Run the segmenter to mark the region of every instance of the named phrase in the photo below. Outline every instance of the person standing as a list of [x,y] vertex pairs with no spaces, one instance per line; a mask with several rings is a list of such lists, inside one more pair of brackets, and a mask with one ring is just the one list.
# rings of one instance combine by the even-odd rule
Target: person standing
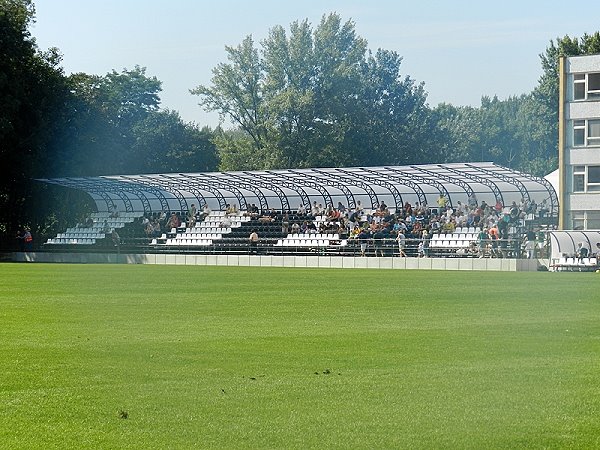
[[24,230],[20,227],[16,235],[17,242],[18,244],[19,252],[23,252],[25,251],[24,234]]
[[192,229],[195,225],[196,221],[197,209],[194,203],[192,203],[187,213],[187,227]]
[[18,232],[16,237],[19,245],[19,251],[24,252],[33,251],[33,240],[31,232],[29,227],[23,227],[25,228],[20,228]]
[[536,233],[530,230],[526,232],[525,243],[525,248],[527,259],[534,259],[535,257],[536,234]]
[[116,230],[117,229],[113,229],[111,233],[111,240],[113,244],[113,246],[117,248],[117,250],[120,250],[120,244],[121,242],[120,237]]
[[403,233],[402,230],[398,230],[396,240],[398,244],[399,252],[399,256],[402,257],[406,257],[405,249],[406,243],[406,237]]
[[447,204],[447,200],[443,193],[440,193],[438,198],[436,202],[437,202],[439,210],[439,214],[441,215],[446,209]]
[[25,227],[23,235],[24,247],[24,251],[27,252],[33,251],[33,238],[29,227]]
[[258,254],[258,247],[259,237],[257,232],[256,229],[253,229],[249,237],[250,250],[249,253],[252,254]]

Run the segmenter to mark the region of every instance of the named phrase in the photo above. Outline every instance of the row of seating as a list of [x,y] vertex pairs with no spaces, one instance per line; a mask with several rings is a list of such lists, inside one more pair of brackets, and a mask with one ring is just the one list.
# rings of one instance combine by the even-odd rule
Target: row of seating
[[[189,228],[188,230],[193,231],[199,229],[219,227],[222,227],[223,221],[204,221],[197,224],[193,228]],[[230,227],[233,228],[237,228],[241,227],[243,222],[241,221],[233,221],[233,219],[230,223]]]
[[236,214],[228,214],[224,211],[213,211],[202,220],[207,221],[221,222],[226,216],[229,220],[237,222],[247,222],[252,220],[252,217],[241,212],[239,212]]
[[202,240],[215,240],[222,239],[223,236],[222,233],[193,233],[189,232],[183,233],[178,233],[173,232],[168,234],[164,233],[158,238],[152,239],[151,245],[166,244],[169,239]]
[[432,240],[478,240],[480,234],[476,233],[465,233],[453,232],[455,233],[450,233],[432,234]]
[[47,244],[66,245],[92,245],[96,243],[96,239],[92,238],[51,238],[46,241]]
[[431,240],[429,246],[431,248],[435,248],[445,250],[445,249],[449,250],[463,248],[469,248],[474,241],[472,240],[451,240],[435,241]]
[[74,231],[72,232],[58,233],[56,237],[59,238],[65,238],[82,239],[86,238],[99,239],[105,238],[105,233],[98,232]]
[[475,227],[456,227],[454,233],[465,233],[476,234],[478,233],[478,229]]
[[303,239],[291,239],[285,238],[277,241],[274,246],[301,247],[327,247],[335,245],[336,246],[347,246],[347,240],[311,239],[307,238]]
[[[173,238],[188,239],[210,239],[214,240],[218,239],[222,239],[223,235],[220,233],[214,234],[216,233],[181,233],[183,234],[178,234]],[[167,238],[168,237],[164,234],[163,233],[163,238]]]
[[[207,246],[212,244],[212,239],[203,239],[189,238],[178,236],[174,238],[169,238],[165,240],[165,245],[172,246],[176,245],[177,246]],[[153,244],[157,244],[156,240],[153,240]]]
[[432,237],[429,243],[429,247],[432,248],[450,249],[469,248],[472,242],[477,242],[478,238],[477,233],[456,233],[444,234],[437,234]]
[[[76,235],[74,234],[91,233],[100,233],[104,232],[104,227],[101,225],[94,225],[96,226],[88,227],[70,227],[66,229],[65,233],[67,234],[71,234]],[[116,227],[109,227],[111,229]]]
[[588,258],[562,257],[554,260],[550,267],[553,271],[591,271],[599,269],[597,258],[593,257]]
[[[181,233],[178,234],[198,233],[213,234],[224,234],[231,233],[231,228],[225,227],[201,227],[197,226],[192,228],[186,229]],[[170,233],[178,233],[178,229],[172,228]]]
[[330,239],[335,240],[340,239],[339,234],[335,233],[291,233],[287,235],[286,239]]

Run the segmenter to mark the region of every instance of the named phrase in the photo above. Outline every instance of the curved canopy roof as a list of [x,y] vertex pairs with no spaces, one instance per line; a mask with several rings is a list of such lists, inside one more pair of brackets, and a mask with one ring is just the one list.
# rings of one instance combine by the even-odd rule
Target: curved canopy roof
[[582,243],[584,247],[588,249],[590,253],[596,253],[598,249],[596,244],[600,243],[600,231],[593,231],[589,230],[581,231],[553,231],[549,232],[551,247],[551,259],[557,259],[565,255],[569,257],[574,256],[576,253],[578,243]]
[[404,203],[435,205],[440,193],[446,196],[452,206],[459,201],[466,202],[470,195],[475,195],[477,199],[493,205],[499,200],[505,205],[525,199],[546,202],[551,217],[558,214],[558,200],[555,190],[547,180],[519,172],[489,162],[398,166],[299,169],[201,173],[182,173],[41,179],[40,181],[85,191],[93,198],[99,211],[117,210],[150,213],[160,211],[186,211],[193,202],[200,208],[207,203],[211,209],[225,209],[226,203],[237,204],[242,211],[254,203],[261,209],[296,210],[301,203],[308,207],[315,201],[325,206],[342,204],[352,209],[360,200],[363,206],[376,208],[382,200],[392,209],[401,207]]

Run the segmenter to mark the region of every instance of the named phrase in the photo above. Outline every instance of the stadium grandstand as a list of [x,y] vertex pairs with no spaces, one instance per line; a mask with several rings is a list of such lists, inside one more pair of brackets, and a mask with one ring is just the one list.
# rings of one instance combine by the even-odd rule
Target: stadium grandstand
[[[253,250],[249,237],[254,231],[258,236],[257,252],[264,254],[326,254],[364,256],[519,257],[526,257],[527,234],[554,228],[558,215],[558,197],[552,185],[545,179],[518,172],[489,162],[376,167],[324,168],[203,173],[180,173],[43,179],[39,181],[85,192],[94,200],[96,209],[84,223],[78,223],[46,241],[45,250],[97,250],[118,248],[130,252],[248,253]],[[544,238],[535,236],[536,254],[544,253]]]

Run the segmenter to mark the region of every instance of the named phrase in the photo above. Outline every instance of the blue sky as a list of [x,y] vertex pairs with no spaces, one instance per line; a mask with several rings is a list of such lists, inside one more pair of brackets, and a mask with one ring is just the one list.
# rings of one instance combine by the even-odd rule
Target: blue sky
[[147,74],[163,81],[162,106],[179,111],[184,120],[212,126],[218,123],[218,114],[205,112],[197,105],[198,98],[189,94],[189,90],[200,84],[210,85],[211,69],[221,62],[226,62],[225,45],[236,46],[249,34],[258,42],[265,38],[270,28],[280,24],[288,29],[291,22],[307,18],[316,28],[323,14],[338,12],[344,20],[353,19],[358,34],[367,40],[371,50],[382,48],[398,52],[404,58],[402,74],[424,83],[431,107],[443,102],[454,104],[479,106],[482,95],[505,97],[529,92],[534,88],[541,73],[539,54],[544,52],[551,39],[568,35],[577,37],[600,30],[597,15],[590,13],[589,5],[550,0],[461,1],[347,0],[318,1],[232,0],[35,0],[37,20],[31,31],[41,49],[56,46],[62,51],[65,73],[80,72],[103,75],[114,69],[133,68],[136,64],[147,68]]

